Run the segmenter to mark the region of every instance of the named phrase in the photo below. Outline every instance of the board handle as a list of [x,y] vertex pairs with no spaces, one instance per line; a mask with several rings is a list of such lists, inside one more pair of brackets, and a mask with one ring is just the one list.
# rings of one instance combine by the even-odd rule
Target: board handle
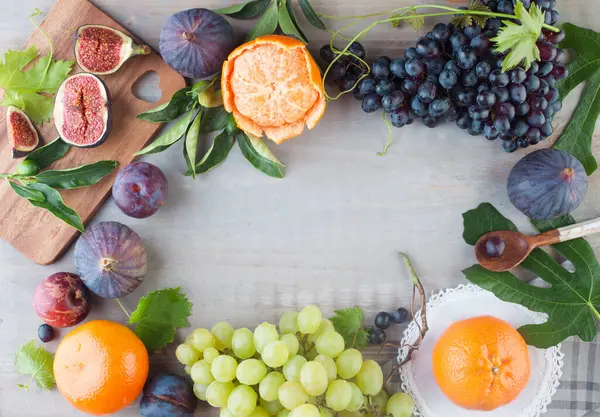
[[563,227],[558,229],[560,240],[562,242],[591,235],[591,234],[600,233],[600,218],[595,218],[597,219],[590,220],[580,223]]

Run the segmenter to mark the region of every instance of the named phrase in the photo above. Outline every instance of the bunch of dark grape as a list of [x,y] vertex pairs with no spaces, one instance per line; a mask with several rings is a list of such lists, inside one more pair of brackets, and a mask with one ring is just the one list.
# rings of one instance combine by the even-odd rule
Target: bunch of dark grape
[[[507,153],[536,144],[552,135],[552,119],[562,106],[555,82],[567,76],[565,52],[555,46],[564,39],[564,31],[556,33],[544,29],[537,43],[541,59],[526,70],[522,65],[506,72],[502,72],[502,64],[506,54],[495,52],[492,38],[496,37],[502,25],[501,19],[488,19],[484,28],[475,24],[462,28],[449,24],[438,24],[412,47],[406,50],[403,58],[393,60],[386,56],[378,57],[371,65],[371,73],[352,88],[360,77],[365,73],[355,58],[343,57],[331,67],[327,80],[338,83],[342,91],[352,90],[354,97],[362,102],[363,111],[370,113],[383,109],[392,125],[399,128],[412,123],[417,118],[421,118],[424,125],[434,128],[444,121],[455,121],[458,126],[474,136],[481,135],[490,140],[501,139],[503,148]],[[555,0],[522,0],[526,9],[536,3],[545,12],[545,24],[555,25],[559,19]],[[514,0],[487,0],[486,5],[494,12],[514,14]],[[327,44],[321,50],[321,58],[330,63],[335,56]],[[349,52],[358,51],[357,56],[364,57],[364,48],[356,42],[349,48]]]
[[370,330],[369,341],[372,344],[381,344],[385,342],[386,338],[385,330],[394,324],[403,324],[409,319],[410,315],[407,309],[400,307],[391,313],[381,312],[376,315],[374,322],[375,326]]

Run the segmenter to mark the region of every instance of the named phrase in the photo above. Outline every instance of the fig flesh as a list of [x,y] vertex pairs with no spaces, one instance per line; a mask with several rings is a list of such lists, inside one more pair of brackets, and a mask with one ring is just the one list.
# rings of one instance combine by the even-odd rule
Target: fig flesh
[[168,192],[168,182],[163,172],[157,166],[144,162],[136,162],[126,166],[117,176],[112,188],[112,192],[113,198],[116,204],[126,215],[136,218],[146,218],[155,214],[165,202]]
[[79,73],[66,79],[60,87],[56,95],[55,106],[53,115],[56,128],[59,134],[64,141],[75,147],[94,147],[99,145],[109,136],[111,125],[111,108],[109,91],[105,84],[96,75],[85,73]]
[[182,11],[175,14],[170,17],[162,30],[159,41],[159,51],[166,63],[185,77],[196,78],[203,78],[211,75],[221,70],[223,63],[236,45],[233,27],[224,17],[208,9],[197,8]]
[[7,122],[9,143],[10,143],[12,150],[13,158],[17,158],[24,157],[35,149],[39,144],[39,136],[34,126],[28,116],[21,110],[13,106],[9,106],[7,112]]
[[53,327],[60,328],[75,326],[84,320],[87,316],[90,310],[89,292],[80,278],[80,277],[74,274],[65,272],[58,272],[44,279],[35,289],[33,299],[33,306],[36,313],[45,323]]
[[122,297],[132,292],[141,284],[147,269],[147,255],[141,239],[134,231],[127,226],[117,222],[102,222],[87,228],[84,234],[80,237],[75,246],[75,264],[77,272],[87,287],[96,294],[104,298],[115,298]]
[[74,51],[78,65],[86,72],[97,75],[106,75],[111,74],[119,70],[126,61],[131,58],[138,55],[147,55],[151,52],[149,47],[145,45],[138,45],[128,36],[116,29],[101,25],[83,25],[77,29],[75,34]]

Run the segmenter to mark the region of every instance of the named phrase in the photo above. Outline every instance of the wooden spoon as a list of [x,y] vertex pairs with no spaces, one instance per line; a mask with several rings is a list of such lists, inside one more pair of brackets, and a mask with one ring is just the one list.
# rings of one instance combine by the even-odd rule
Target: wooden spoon
[[[488,270],[496,272],[502,272],[507,271],[521,264],[533,250],[541,246],[567,241],[600,232],[600,218],[584,222],[545,232],[541,234],[533,236],[525,235],[519,232],[507,231],[496,231],[487,233],[480,238],[475,245],[475,254],[479,264]],[[489,240],[490,252],[487,247]]]

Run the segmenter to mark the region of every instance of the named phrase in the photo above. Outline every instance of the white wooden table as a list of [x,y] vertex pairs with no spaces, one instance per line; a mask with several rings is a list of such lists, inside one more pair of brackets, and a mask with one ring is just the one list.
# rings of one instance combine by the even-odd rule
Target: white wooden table
[[[487,200],[527,230],[529,222],[510,205],[505,189],[506,175],[523,153],[505,154],[496,142],[490,143],[482,137],[472,138],[451,124],[431,130],[418,123],[394,132],[394,144],[385,158],[376,155],[385,142],[387,131],[379,116],[365,114],[351,97],[330,104],[323,120],[316,129],[274,149],[287,166],[287,178],[274,180],[254,170],[235,147],[226,163],[195,181],[182,175],[184,164],[179,145],[147,159],[165,170],[171,188],[168,203],[157,215],[144,221],[127,218],[109,199],[93,221],[115,220],[129,225],[143,237],[149,254],[149,271],[141,287],[123,301],[131,311],[146,292],[167,286],[180,286],[194,303],[193,327],[211,327],[216,321],[227,320],[235,326],[253,327],[263,320],[275,321],[283,311],[316,302],[328,315],[333,309],[356,305],[364,307],[370,322],[378,311],[409,305],[411,285],[396,252],[401,249],[410,255],[428,292],[466,282],[460,271],[474,263],[473,250],[462,241],[462,213]],[[15,386],[27,378],[14,373],[14,353],[23,343],[36,338],[40,321],[31,307],[32,292],[40,280],[54,272],[74,270],[72,250],[57,264],[45,268],[34,264],[4,242],[0,242],[0,417],[81,416],[56,392],[41,392],[34,387],[26,393]],[[225,0],[97,0],[93,2],[155,48],[164,20],[174,12],[193,7],[216,8],[230,3]],[[21,47],[33,29],[27,18],[36,7],[47,12],[55,0],[0,1],[0,52]],[[371,58],[382,52],[395,57],[418,37],[411,29],[397,29],[381,26],[372,31],[364,42]],[[413,4],[410,0],[381,0],[375,3],[358,0],[312,0],[316,9],[330,15],[360,14]],[[595,9],[597,0],[558,0],[563,20],[600,30],[600,15]],[[592,175],[587,199],[574,215],[581,220],[600,215],[600,175]],[[114,301],[95,299],[89,319],[104,318],[124,322],[125,317]],[[171,348],[153,357],[152,372],[179,370]],[[329,36],[305,25],[313,50],[317,50]],[[136,405],[119,414],[127,417],[140,415]],[[251,22],[235,22],[236,27],[243,31]],[[389,336],[398,340],[401,328]],[[600,238],[590,239],[597,249]],[[45,346],[54,351],[57,341]]]

